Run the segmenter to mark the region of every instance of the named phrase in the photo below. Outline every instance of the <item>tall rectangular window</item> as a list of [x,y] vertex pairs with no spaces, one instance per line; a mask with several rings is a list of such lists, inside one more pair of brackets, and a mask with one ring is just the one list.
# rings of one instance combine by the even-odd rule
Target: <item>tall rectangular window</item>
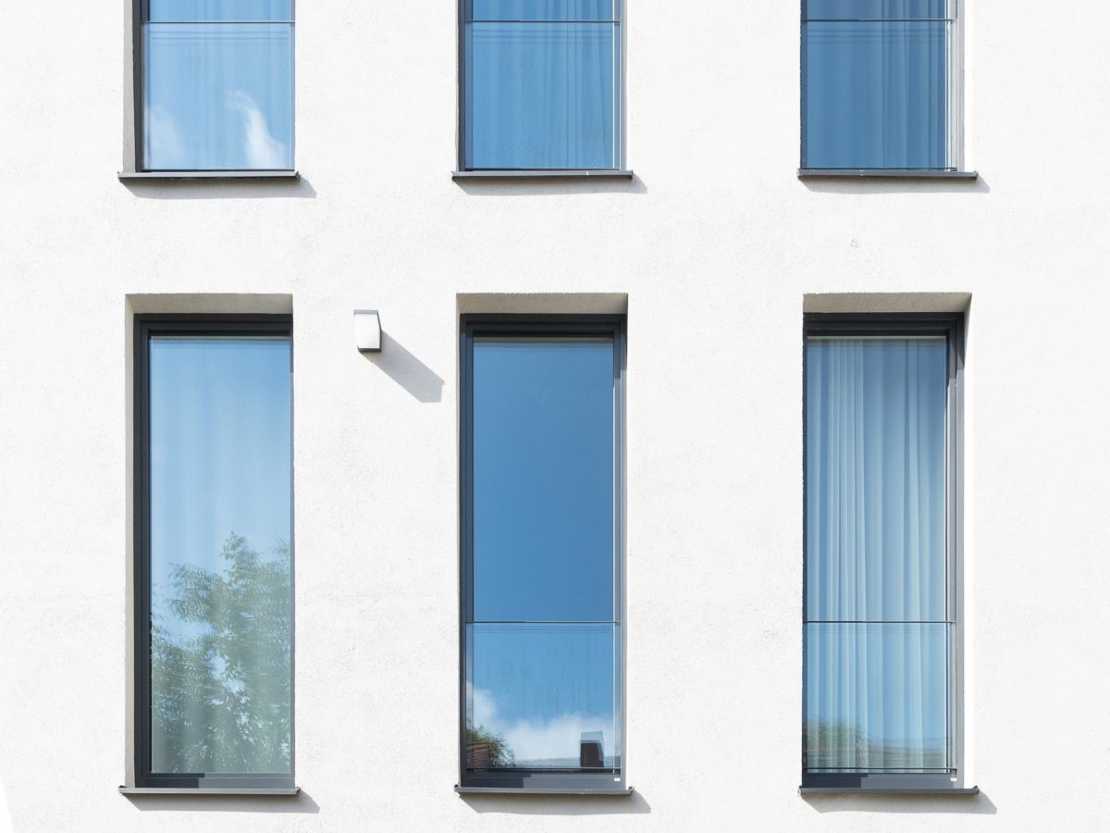
[[623,636],[621,631],[623,527],[623,320],[615,318],[463,317],[462,502],[462,667],[461,787],[556,791],[623,792]]
[[621,0],[462,0],[461,48],[462,58],[462,167],[468,170],[612,170],[621,167]]
[[922,170],[954,170],[958,163],[958,0],[802,0],[803,85],[803,169]]
[[959,404],[958,382],[961,365],[958,319],[933,316],[886,318],[839,316],[807,316],[805,352],[805,547],[803,786],[952,788],[959,785],[958,684]]
[[143,169],[151,171],[289,170],[293,168],[293,0],[136,0],[141,29],[142,103],[141,157]]
[[291,330],[288,316],[235,317],[139,316],[135,333],[135,498],[136,780],[139,787],[292,787],[293,772],[292,693],[292,533]]

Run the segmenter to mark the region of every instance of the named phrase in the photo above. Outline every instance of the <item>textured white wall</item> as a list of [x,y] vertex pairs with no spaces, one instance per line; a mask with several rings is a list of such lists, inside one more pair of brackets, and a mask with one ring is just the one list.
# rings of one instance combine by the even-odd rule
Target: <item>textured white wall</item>
[[[101,3],[7,3],[0,32],[0,777],[0,831],[418,831],[725,830],[870,831],[1105,830],[1110,810],[1110,604],[1107,349],[1110,84],[1104,60],[1110,9],[1098,0],[1043,5],[969,0],[969,162],[983,173],[978,183],[798,182],[798,5],[790,0],[628,2],[628,160],[639,176],[632,183],[454,184],[455,4],[303,0],[297,12],[298,184],[120,185],[123,0]],[[615,292],[629,295],[628,775],[638,794],[626,801],[460,799],[456,795],[456,295],[495,292]],[[115,791],[125,776],[127,673],[127,294],[235,292],[291,294],[295,315],[297,779],[306,794],[297,802],[126,799]],[[979,800],[804,800],[798,796],[801,693],[801,319],[805,292],[971,292],[968,434],[968,751]],[[354,351],[350,319],[354,307],[379,307],[389,341],[378,359]]]

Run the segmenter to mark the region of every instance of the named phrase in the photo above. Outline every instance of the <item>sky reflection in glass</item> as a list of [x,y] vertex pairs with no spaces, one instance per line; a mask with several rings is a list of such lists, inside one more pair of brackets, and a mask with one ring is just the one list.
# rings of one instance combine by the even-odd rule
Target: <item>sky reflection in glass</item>
[[[614,476],[615,356],[612,339],[479,339],[473,345],[473,468],[472,623],[467,626],[467,699],[468,763],[469,767],[590,768],[619,765],[619,635],[615,612]],[[491,763],[486,750],[492,737],[504,742],[509,755]]]
[[179,1],[153,5],[151,21],[144,26],[144,167],[151,170],[288,170],[293,168],[293,23],[268,21],[288,20],[288,4],[256,2],[229,5]]

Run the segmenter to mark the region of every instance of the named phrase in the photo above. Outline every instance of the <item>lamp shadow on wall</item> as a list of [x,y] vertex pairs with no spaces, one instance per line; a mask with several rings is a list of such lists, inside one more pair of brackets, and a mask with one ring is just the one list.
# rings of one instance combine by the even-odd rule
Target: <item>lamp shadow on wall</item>
[[262,797],[240,796],[169,795],[127,796],[128,801],[141,812],[201,812],[273,814],[319,814],[320,808],[313,798],[302,790],[296,796],[270,796]]
[[316,199],[317,193],[310,181],[303,176],[292,179],[275,178],[271,179],[220,179],[200,180],[144,179],[120,180],[125,187],[135,198],[158,200],[210,200],[233,199],[243,200],[266,199]]
[[807,190],[814,193],[839,195],[848,194],[871,195],[908,194],[923,194],[921,193],[983,195],[991,193],[991,187],[985,178],[980,175],[975,180],[961,179],[933,179],[850,177],[804,178],[800,180]]
[[998,809],[985,793],[980,792],[974,796],[933,796],[813,795],[803,796],[803,800],[818,813],[856,812],[874,814],[994,815]]
[[627,796],[579,796],[491,795],[464,795],[459,798],[477,813],[486,814],[560,816],[624,815],[650,814],[651,806],[640,793],[635,791]]
[[384,330],[381,335],[381,351],[362,353],[368,361],[376,366],[417,400],[423,403],[437,403],[441,401],[443,388],[445,383],[443,379]]
[[469,196],[491,196],[502,197],[548,195],[615,194],[639,195],[648,193],[647,186],[639,176],[633,175],[630,179],[598,177],[564,178],[560,177],[480,178],[456,178],[454,183]]

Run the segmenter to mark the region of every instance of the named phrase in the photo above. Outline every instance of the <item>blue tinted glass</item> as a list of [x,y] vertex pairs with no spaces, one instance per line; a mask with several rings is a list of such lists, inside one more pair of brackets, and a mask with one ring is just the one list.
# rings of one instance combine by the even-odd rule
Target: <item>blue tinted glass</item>
[[803,6],[806,12],[806,20],[835,19],[841,20],[878,19],[894,20],[944,18],[948,16],[948,0],[806,0]]
[[617,133],[618,26],[608,23],[475,23],[466,25],[466,87],[465,92],[466,166],[472,168],[541,169],[610,169],[617,166]]
[[293,169],[293,115],[292,26],[280,24],[150,24],[146,27],[144,153],[145,168],[158,170]]
[[947,60],[950,23],[809,23],[804,26],[805,79],[804,166],[810,168],[943,168],[947,166]]
[[198,22],[221,21],[256,22],[283,22],[293,20],[292,0],[149,0],[149,20],[153,22]]
[[616,625],[479,625],[467,625],[467,672],[465,741],[467,769],[509,768],[616,768],[620,767],[619,706],[619,633]]
[[149,351],[151,669],[151,768],[159,773],[288,773],[291,769],[291,417],[290,342],[286,338],[152,338]]
[[948,768],[948,625],[856,624],[807,624],[806,628],[805,715],[805,765],[809,770],[904,771],[938,770]]
[[616,20],[616,0],[471,0],[469,20],[490,21],[542,20],[566,21],[571,20]]
[[806,348],[806,615],[809,620],[946,620],[945,463],[947,352],[946,339],[834,339],[809,339]]
[[480,340],[475,343],[473,361],[473,502],[474,617],[476,621],[613,621],[614,615],[614,349],[612,341]]

